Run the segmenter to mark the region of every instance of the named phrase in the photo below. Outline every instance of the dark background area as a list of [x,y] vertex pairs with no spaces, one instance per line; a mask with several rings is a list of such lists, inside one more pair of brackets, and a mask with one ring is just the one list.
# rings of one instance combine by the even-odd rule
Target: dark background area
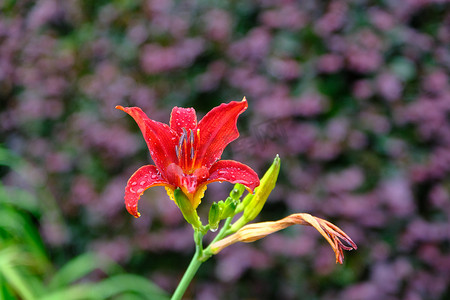
[[[218,104],[247,97],[250,107],[239,119],[240,138],[228,146],[222,157],[241,161],[262,175],[277,153],[282,163],[279,181],[258,220],[274,220],[301,211],[332,221],[352,237],[359,250],[345,253],[344,265],[335,265],[333,252],[324,239],[311,228],[293,227],[251,244],[234,244],[203,265],[187,293],[188,299],[286,299],[409,300],[450,298],[450,176],[450,4],[446,1],[407,0],[403,1],[203,1],[72,0],[4,1],[0,5],[0,155],[5,160],[0,168],[1,185],[10,193],[24,191],[35,200],[30,222],[40,231],[49,263],[56,270],[81,253],[92,252],[111,258],[126,272],[148,278],[169,293],[175,288],[193,253],[192,230],[161,186],[147,190],[140,202],[141,218],[135,219],[126,212],[123,202],[124,187],[131,173],[152,161],[138,127],[129,116],[113,108],[117,105],[141,107],[150,118],[167,123],[173,106],[195,107],[199,118]],[[203,218],[211,203],[225,198],[232,184],[211,183],[199,209]],[[28,215],[18,197],[6,197],[8,205]],[[91,274],[84,281],[100,281],[103,275]],[[44,282],[51,272],[35,271]],[[19,163],[12,165],[8,157],[15,157]],[[21,244],[12,235],[12,243]]]

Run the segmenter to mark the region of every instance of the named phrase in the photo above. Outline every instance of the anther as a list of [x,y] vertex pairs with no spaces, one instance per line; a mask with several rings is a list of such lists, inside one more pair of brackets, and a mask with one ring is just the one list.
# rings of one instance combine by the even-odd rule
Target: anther
[[188,161],[187,154],[187,147],[188,141],[187,132],[185,128],[183,126],[182,130],[183,132],[181,137],[180,138],[180,149],[184,140],[184,166],[187,166],[187,159]]
[[184,128],[183,127],[183,132],[180,138],[178,147],[179,147],[180,150],[182,150],[183,140],[184,142],[186,138],[186,134],[187,134]]
[[189,129],[190,137],[191,146],[195,145],[194,144],[194,135],[192,129]]
[[195,153],[198,151],[198,145],[194,144],[196,134],[197,142],[201,141],[200,140],[200,130],[201,129],[197,128],[195,134],[195,136],[193,130],[190,130],[191,137],[190,135],[191,145],[191,167],[193,168],[196,162],[196,158],[198,154],[199,153]]

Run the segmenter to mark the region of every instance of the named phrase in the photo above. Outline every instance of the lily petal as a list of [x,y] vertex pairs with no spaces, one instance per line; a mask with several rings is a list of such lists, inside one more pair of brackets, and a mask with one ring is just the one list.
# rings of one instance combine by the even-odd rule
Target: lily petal
[[234,184],[239,183],[243,185],[251,192],[257,187],[260,183],[258,176],[255,171],[248,166],[239,162],[231,160],[219,160],[211,166],[209,172],[209,176],[203,184],[207,184],[211,182],[220,181],[226,181]]
[[208,168],[218,160],[221,156],[225,147],[239,136],[239,133],[236,125],[238,116],[247,109],[248,105],[245,98],[240,102],[233,101],[229,103],[223,104],[214,108],[203,117],[198,124],[200,139],[199,143],[200,147],[196,156],[199,158],[196,162],[196,164],[204,166]]
[[137,123],[143,135],[149,149],[152,158],[159,170],[163,172],[170,163],[178,163],[178,159],[176,155],[175,146],[178,141],[177,133],[166,124],[151,120],[139,107],[128,107],[116,106],[116,108],[128,113]]
[[145,190],[153,186],[171,186],[161,175],[156,166],[151,165],[147,165],[138,169],[130,178],[125,189],[125,202],[126,208],[128,212],[137,218],[137,217],[141,216],[137,210],[138,200]]
[[201,184],[203,185],[200,185],[193,197],[192,202],[192,204],[194,208],[195,210],[201,202],[201,201],[204,196],[205,192],[207,188],[207,185],[205,184]]
[[188,131],[191,130],[195,130],[197,125],[197,119],[195,109],[190,108],[173,107],[171,114],[170,123],[170,127],[175,131],[176,131],[179,136],[181,136],[183,132],[183,128]]

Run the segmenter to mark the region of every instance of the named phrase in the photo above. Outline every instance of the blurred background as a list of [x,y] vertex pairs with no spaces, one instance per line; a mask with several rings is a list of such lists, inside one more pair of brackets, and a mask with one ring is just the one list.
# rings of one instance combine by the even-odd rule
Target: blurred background
[[[4,0],[0,2],[0,292],[4,299],[87,299],[86,289],[92,299],[161,299],[175,288],[194,251],[191,229],[161,186],[147,190],[140,202],[141,218],[135,219],[125,211],[123,202],[124,188],[131,173],[152,161],[138,127],[129,116],[113,108],[117,105],[141,107],[152,119],[168,123],[172,106],[195,107],[199,118],[218,104],[247,97],[250,107],[239,119],[240,138],[228,146],[222,158],[243,161],[262,175],[278,152],[282,165],[279,182],[258,220],[275,220],[296,212],[306,212],[331,221],[348,233],[358,245],[358,251],[346,252],[344,265],[335,265],[334,253],[324,239],[312,228],[293,227],[251,244],[234,244],[203,265],[186,294],[186,299],[212,300],[219,299],[408,299],[450,299],[450,81],[450,2],[443,0],[258,1],[56,0]],[[204,217],[211,202],[226,198],[232,184],[211,183],[199,211]]]

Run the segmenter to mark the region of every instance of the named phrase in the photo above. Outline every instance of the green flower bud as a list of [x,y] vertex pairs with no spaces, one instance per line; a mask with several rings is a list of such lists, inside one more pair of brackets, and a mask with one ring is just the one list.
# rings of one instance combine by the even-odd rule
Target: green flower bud
[[[251,201],[253,198],[255,194],[250,194],[250,193],[246,195],[239,206],[239,208],[242,208],[239,211],[239,212],[243,210]],[[256,192],[256,188],[255,191]]]
[[234,216],[236,208],[238,204],[238,201],[230,197],[229,196],[223,204],[223,208],[220,219],[225,219],[229,217]]
[[280,168],[280,159],[277,154],[272,164],[268,170],[260,181],[260,185],[256,188],[254,194],[246,196],[243,201],[244,208],[244,212],[243,216],[246,222],[252,221],[261,211],[267,199],[271,192],[274,188],[277,180]]
[[208,219],[211,231],[216,231],[218,227],[219,223],[221,219],[221,210],[222,210],[218,203],[214,202],[210,208]]
[[237,183],[234,187],[230,193],[230,197],[236,200],[239,200],[242,195],[243,194],[245,190],[245,186],[241,184]]
[[202,225],[199,217],[196,210],[193,207],[190,201],[180,188],[177,188],[174,192],[174,196],[176,203],[180,209],[183,215],[187,222],[191,224],[195,229],[198,229],[202,227]]

